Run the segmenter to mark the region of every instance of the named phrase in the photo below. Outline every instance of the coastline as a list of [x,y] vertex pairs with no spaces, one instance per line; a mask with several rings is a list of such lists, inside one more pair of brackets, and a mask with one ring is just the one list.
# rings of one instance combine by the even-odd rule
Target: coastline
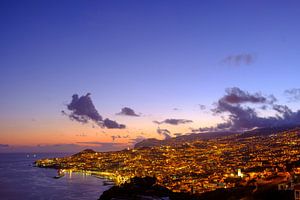
[[41,168],[58,169],[63,171],[63,173],[68,174],[71,178],[73,173],[81,174],[85,176],[92,176],[96,178],[102,179],[104,181],[105,185],[109,185],[114,186],[119,185],[116,183],[117,179],[117,175],[113,174],[114,173],[104,172],[92,171],[88,170],[68,169],[59,168],[45,167],[41,167],[34,164],[33,168],[34,167]]
[[25,199],[44,199],[69,200],[84,200],[97,199],[101,196],[103,192],[111,188],[115,183],[104,177],[91,176],[87,173],[77,172],[73,171],[71,179],[67,171],[64,177],[57,179],[52,178],[57,174],[57,169],[51,168],[45,168],[35,167],[34,162],[37,159],[48,157],[64,156],[61,154],[57,155],[52,153],[46,154],[42,154],[36,153],[37,158],[34,158],[31,153],[28,159],[26,153],[14,153],[4,154],[2,153],[0,157],[0,169],[1,167],[0,175],[1,179],[0,184],[0,193],[2,198],[7,199]]

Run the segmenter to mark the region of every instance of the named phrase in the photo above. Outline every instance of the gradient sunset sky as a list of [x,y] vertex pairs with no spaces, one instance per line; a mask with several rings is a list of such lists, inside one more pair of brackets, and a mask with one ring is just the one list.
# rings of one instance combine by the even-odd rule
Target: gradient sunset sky
[[[263,1],[259,0],[239,1],[198,1],[154,0],[66,1],[21,1],[2,0],[0,4],[0,19],[1,23],[0,40],[0,152],[34,151],[77,151],[91,145],[97,150],[113,150],[130,146],[133,140],[152,137],[163,139],[156,129],[168,129],[172,137],[176,133],[190,133],[192,129],[213,126],[223,121],[222,117],[211,112],[217,102],[225,93],[226,88],[236,87],[251,94],[258,93],[265,96],[274,95],[277,99],[278,104],[287,105],[293,112],[299,109],[299,96],[290,97],[288,91],[294,91],[294,96],[300,87],[300,1]],[[101,116],[126,125],[126,129],[110,129],[98,126],[91,122],[82,124],[61,113],[71,101],[73,93],[81,96],[91,93],[90,97],[95,107]],[[152,121],[162,122],[166,119],[186,119],[194,122],[175,125],[164,123],[158,125]],[[125,107],[133,109],[139,116],[116,115]],[[257,112],[261,116],[273,116],[274,111],[261,109]]]

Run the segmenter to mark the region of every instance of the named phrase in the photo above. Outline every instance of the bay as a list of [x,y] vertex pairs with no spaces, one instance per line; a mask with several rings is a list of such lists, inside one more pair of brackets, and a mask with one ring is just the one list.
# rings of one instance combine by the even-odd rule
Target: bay
[[102,185],[106,180],[79,173],[66,174],[66,175],[58,179],[52,178],[57,175],[57,170],[51,169],[34,167],[33,162],[38,159],[45,158],[61,157],[71,155],[64,153],[41,153],[37,154],[15,153],[2,153],[0,156],[0,199],[11,200],[21,199],[24,200],[79,200],[89,200],[98,199],[104,191],[113,186],[109,185]]

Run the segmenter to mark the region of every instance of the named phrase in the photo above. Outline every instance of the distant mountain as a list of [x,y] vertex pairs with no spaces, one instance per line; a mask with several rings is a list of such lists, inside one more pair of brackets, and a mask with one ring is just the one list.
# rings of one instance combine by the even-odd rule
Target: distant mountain
[[156,146],[167,145],[174,145],[181,144],[185,142],[188,142],[198,140],[203,140],[210,139],[214,138],[227,136],[237,134],[239,134],[239,132],[231,132],[225,131],[227,132],[212,132],[198,133],[194,133],[183,135],[176,137],[163,140],[159,140],[154,138],[146,139],[142,141],[135,144],[134,148],[139,148]]
[[86,149],[82,151],[73,155],[74,156],[79,156],[83,154],[93,153],[97,153],[93,150],[91,149]]
[[256,136],[267,136],[281,132],[295,130],[300,130],[300,126],[290,125],[288,126],[270,127],[262,128],[258,128],[250,131],[246,131],[242,133],[239,137],[244,138]]
[[189,142],[199,140],[204,140],[211,139],[228,136],[237,134],[237,137],[244,138],[256,136],[267,136],[281,132],[293,130],[300,130],[300,126],[295,126],[290,125],[290,126],[271,127],[261,128],[257,128],[255,129],[242,132],[228,132],[230,131],[222,132],[213,132],[197,133],[193,133],[180,136],[163,140],[159,140],[154,138],[146,139],[142,141],[135,144],[134,148],[140,148],[158,146],[175,145],[179,145],[185,142]]

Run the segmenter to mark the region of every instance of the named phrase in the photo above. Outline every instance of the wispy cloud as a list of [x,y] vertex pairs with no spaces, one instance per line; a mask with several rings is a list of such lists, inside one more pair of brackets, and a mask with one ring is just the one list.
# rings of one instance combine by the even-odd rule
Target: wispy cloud
[[87,137],[87,134],[83,133],[80,133],[75,135],[78,137]]
[[145,136],[137,136],[136,138],[132,139],[130,139],[131,142],[129,143],[135,144],[140,142],[148,138],[144,137]]
[[284,91],[284,94],[288,97],[290,102],[300,101],[300,88],[292,88],[294,89],[289,89]]
[[170,136],[171,132],[170,131],[166,129],[162,129],[158,127],[157,130],[157,132],[158,134],[163,136],[165,140],[166,139],[170,139],[172,137]]
[[125,138],[123,139],[129,138],[129,135],[122,136],[118,135],[112,135],[111,137],[114,142],[117,138],[118,139]]
[[240,54],[235,54],[229,55],[222,60],[222,63],[227,64],[233,66],[248,65],[252,64],[255,60],[255,59],[254,55],[253,55],[249,53],[244,53]]
[[200,109],[201,110],[205,110],[206,108],[206,106],[202,104],[198,104],[198,105]]
[[177,119],[169,118],[171,119],[166,119],[162,121],[153,121],[153,123],[158,124],[164,124],[177,125],[190,123],[194,122],[192,120],[184,119]]

